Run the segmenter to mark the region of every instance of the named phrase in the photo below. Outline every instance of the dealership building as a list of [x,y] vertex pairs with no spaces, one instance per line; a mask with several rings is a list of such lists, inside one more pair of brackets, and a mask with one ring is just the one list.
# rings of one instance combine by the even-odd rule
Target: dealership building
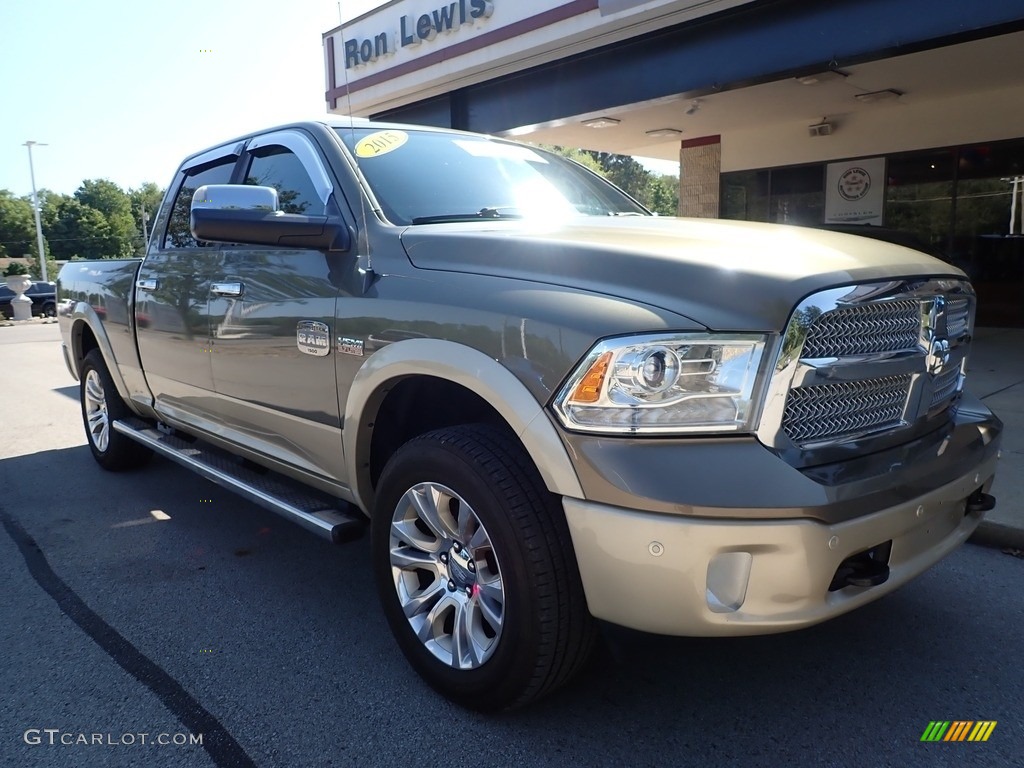
[[395,0],[324,34],[326,97],[331,113],[479,131],[528,141],[680,162],[680,215],[843,227],[882,226],[966,270],[979,290],[979,325],[1024,327],[1024,3],[1017,0],[696,0]]

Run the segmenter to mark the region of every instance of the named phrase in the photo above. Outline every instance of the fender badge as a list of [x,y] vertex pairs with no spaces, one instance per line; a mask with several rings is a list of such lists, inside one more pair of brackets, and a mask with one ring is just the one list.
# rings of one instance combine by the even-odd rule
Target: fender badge
[[346,337],[339,336],[337,340],[338,348],[339,353],[357,356],[364,356],[364,341]]
[[299,351],[305,354],[321,357],[329,355],[330,349],[330,330],[327,324],[314,321],[302,321],[297,324],[296,341]]

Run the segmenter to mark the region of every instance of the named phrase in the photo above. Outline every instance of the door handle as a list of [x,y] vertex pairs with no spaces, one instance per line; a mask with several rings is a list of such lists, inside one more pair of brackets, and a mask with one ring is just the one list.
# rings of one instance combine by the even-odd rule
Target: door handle
[[136,281],[136,288],[143,291],[151,292],[158,290],[159,282],[155,279],[140,279]]
[[210,291],[217,296],[237,298],[242,296],[244,292],[244,285],[240,282],[224,282],[220,283],[212,283]]

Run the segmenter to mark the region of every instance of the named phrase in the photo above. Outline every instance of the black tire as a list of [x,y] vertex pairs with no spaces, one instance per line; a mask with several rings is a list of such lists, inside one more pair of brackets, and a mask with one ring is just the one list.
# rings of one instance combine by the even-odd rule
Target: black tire
[[[372,520],[372,552],[375,574],[384,612],[398,643],[411,665],[434,689],[459,705],[482,712],[520,707],[551,692],[568,681],[584,666],[595,644],[596,623],[588,611],[564,514],[555,496],[550,493],[517,440],[487,425],[464,425],[438,430],[410,440],[390,458],[381,476]],[[454,520],[465,502],[487,541],[481,559],[456,573],[457,539],[447,540],[438,551],[451,544],[444,567],[432,562],[433,575],[421,592],[442,593],[433,604],[432,615],[448,597],[476,606],[476,621],[467,620],[465,626],[475,628],[475,637],[488,638],[482,605],[489,595],[483,583],[500,571],[498,582],[503,590],[501,629],[491,638],[490,655],[474,666],[456,669],[454,649],[448,662],[439,658],[436,637],[433,651],[418,638],[399,598],[398,582],[413,568],[395,571],[391,561],[393,521],[405,513],[421,520],[406,494],[418,488],[449,489],[458,500],[442,503]],[[425,555],[420,551],[396,532],[396,550]],[[423,623],[431,634],[448,631],[448,620]],[[414,536],[441,538],[420,527]],[[457,580],[468,575],[473,581],[452,589]]]
[[56,317],[56,304],[52,302],[47,302],[49,303],[44,304],[41,311],[40,315],[44,317],[51,318]]
[[111,425],[112,421],[133,417],[132,413],[119,395],[102,355],[98,349],[93,349],[85,356],[80,373],[80,403],[87,441],[93,456],[99,465],[108,471],[121,471],[137,468],[147,463],[153,455],[151,450],[114,430]]

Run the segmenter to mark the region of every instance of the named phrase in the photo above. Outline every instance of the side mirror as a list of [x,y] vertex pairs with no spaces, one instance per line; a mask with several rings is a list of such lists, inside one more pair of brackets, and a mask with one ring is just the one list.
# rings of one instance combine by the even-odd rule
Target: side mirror
[[195,191],[191,205],[190,229],[195,239],[216,242],[240,243],[292,248],[304,248],[344,252],[351,248],[351,231],[340,217],[323,215],[315,216],[284,213],[278,210],[278,194],[275,188],[249,185],[203,185]]

